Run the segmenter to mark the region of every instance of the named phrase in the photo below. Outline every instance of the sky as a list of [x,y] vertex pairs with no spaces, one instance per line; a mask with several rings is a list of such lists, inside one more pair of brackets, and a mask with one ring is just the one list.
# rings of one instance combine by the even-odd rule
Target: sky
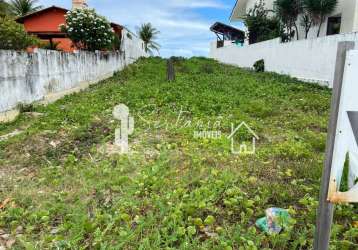
[[[143,23],[151,22],[153,26],[160,31],[157,42],[161,45],[160,56],[164,57],[177,56],[191,57],[194,56],[208,56],[210,41],[215,40],[216,36],[209,29],[214,22],[219,21],[229,24],[229,17],[236,0],[88,0],[89,7],[95,8],[98,13],[106,17],[111,21],[125,26],[132,31],[136,32],[139,26]],[[39,0],[40,4],[45,7],[55,5],[71,9],[72,0]],[[242,23],[230,23],[238,28],[242,27]]]

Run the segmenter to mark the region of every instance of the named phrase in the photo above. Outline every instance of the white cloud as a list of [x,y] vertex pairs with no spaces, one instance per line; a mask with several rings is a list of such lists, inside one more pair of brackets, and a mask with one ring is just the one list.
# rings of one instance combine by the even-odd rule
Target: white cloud
[[[231,8],[223,4],[222,0],[130,0],[132,1],[124,0],[89,0],[89,6],[95,8],[98,12],[107,17],[112,21],[123,25],[134,31],[141,23],[151,22],[160,32],[158,39],[159,44],[161,44],[161,55],[166,57],[173,55],[191,56],[208,54],[209,42],[214,38],[209,29],[211,22],[197,12],[198,9],[209,8],[222,9]],[[57,0],[53,1],[43,0],[40,2],[45,6],[54,4],[70,8],[71,0]]]

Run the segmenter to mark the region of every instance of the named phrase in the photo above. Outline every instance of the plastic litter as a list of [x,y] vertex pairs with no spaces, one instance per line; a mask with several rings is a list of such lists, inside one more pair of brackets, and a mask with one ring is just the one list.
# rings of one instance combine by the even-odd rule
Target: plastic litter
[[267,208],[265,212],[266,216],[258,219],[255,223],[257,227],[263,231],[271,234],[274,233],[280,233],[285,226],[287,226],[288,222],[289,222],[290,216],[287,210],[281,208],[277,208],[273,207],[275,208]]

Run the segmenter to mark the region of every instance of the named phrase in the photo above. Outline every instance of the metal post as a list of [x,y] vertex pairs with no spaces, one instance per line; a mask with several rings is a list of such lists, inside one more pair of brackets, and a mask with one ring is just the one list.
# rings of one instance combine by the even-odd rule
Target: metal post
[[316,230],[314,244],[314,250],[328,250],[330,238],[334,207],[332,203],[327,200],[329,183],[330,179],[332,162],[334,147],[335,137],[337,126],[337,122],[342,86],[346,56],[346,52],[354,48],[355,42],[340,42],[338,46],[333,87],[333,94],[331,106],[331,112],[326,147],[326,154],[324,170],[322,175],[320,192],[319,203],[319,207],[317,213]]

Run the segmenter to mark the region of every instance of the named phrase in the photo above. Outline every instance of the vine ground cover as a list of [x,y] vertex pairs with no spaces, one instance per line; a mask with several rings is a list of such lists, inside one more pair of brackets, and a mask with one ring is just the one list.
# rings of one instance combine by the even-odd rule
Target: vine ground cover
[[[257,73],[221,64],[204,58],[175,59],[176,82],[166,82],[166,62],[158,57],[140,60],[114,76],[80,93],[71,95],[45,107],[39,106],[27,108],[43,115],[34,117],[23,113],[16,122],[0,126],[0,136],[17,129],[25,132],[0,143],[0,245],[11,239],[12,249],[262,249],[311,249],[312,245],[321,171],[323,164],[331,91],[325,88],[304,83],[288,77],[267,73]],[[197,126],[178,126],[179,110],[186,110],[180,122],[210,126],[219,120],[222,132],[230,134],[230,124],[245,121],[259,136],[256,155],[232,155],[228,138],[210,139],[194,138]],[[331,249],[358,249],[357,206],[341,205],[336,207],[331,242]],[[135,130],[129,141],[132,152],[128,155],[108,155],[102,151],[103,147],[114,140],[114,129],[120,125],[112,116],[113,107],[120,103],[126,104],[135,120]],[[276,235],[267,235],[255,227],[255,221],[264,215],[265,208],[280,207],[289,209],[292,218],[284,231]]]

